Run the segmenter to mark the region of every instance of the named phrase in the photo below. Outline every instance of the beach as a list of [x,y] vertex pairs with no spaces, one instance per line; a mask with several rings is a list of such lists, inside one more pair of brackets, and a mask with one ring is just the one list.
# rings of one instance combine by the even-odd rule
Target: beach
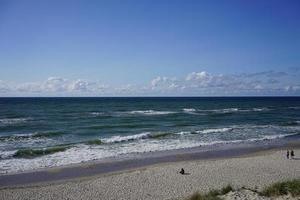
[[[57,200],[78,199],[104,200],[121,199],[183,199],[197,191],[204,193],[212,189],[218,189],[229,184],[237,188],[246,187],[252,189],[259,189],[278,181],[299,178],[300,172],[299,148],[300,134],[300,125],[299,116],[300,102],[298,97],[283,98],[279,97],[269,98],[248,97],[244,98],[235,97],[229,98],[198,98],[194,97],[180,98],[172,98],[4,98],[0,99],[0,181],[0,200],[25,199],[53,199]],[[286,149],[295,149],[296,160],[286,160]],[[187,174],[181,175],[179,172],[183,168]]]
[[[300,160],[299,158],[300,148],[295,149],[295,159],[291,160],[286,160],[286,151],[283,147],[269,150],[259,151],[238,156],[228,157],[223,157],[212,159],[189,160],[154,164],[149,166],[141,167],[84,177],[62,180],[39,183],[26,184],[6,187],[4,185],[0,190],[0,199],[10,200],[11,199],[116,199],[184,199],[197,191],[206,192],[212,189],[218,189],[229,184],[237,188],[244,187],[259,190],[266,186],[278,181],[288,180],[300,177]],[[186,175],[178,174],[181,168],[185,169]],[[59,173],[59,169],[52,169],[51,174]],[[89,167],[92,168],[93,164],[81,168],[84,170]]]

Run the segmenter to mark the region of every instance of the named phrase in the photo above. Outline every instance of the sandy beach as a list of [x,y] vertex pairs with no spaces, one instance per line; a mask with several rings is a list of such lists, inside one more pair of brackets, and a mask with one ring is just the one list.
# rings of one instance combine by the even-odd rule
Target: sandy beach
[[[287,160],[285,156],[285,150],[281,149],[263,151],[232,158],[223,158],[207,160],[195,160],[158,164],[125,171],[110,173],[81,178],[46,183],[17,186],[12,186],[0,189],[0,199],[10,200],[15,199],[102,199],[181,199],[186,197],[197,191],[206,192],[211,189],[217,189],[228,184],[238,187],[244,186],[248,188],[259,189],[274,182],[296,178],[300,178],[300,160],[298,156],[300,152],[299,148],[295,150],[296,156],[294,160]],[[182,175],[177,172],[182,168],[186,170],[186,175]],[[54,169],[52,173],[56,173]]]

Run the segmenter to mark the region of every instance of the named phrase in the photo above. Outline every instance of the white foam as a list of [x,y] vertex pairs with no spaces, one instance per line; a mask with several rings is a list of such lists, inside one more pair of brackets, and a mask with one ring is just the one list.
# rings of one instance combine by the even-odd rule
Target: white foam
[[[261,137],[252,138],[247,140],[233,140],[227,141],[223,140],[207,141],[191,140],[187,138],[181,137],[181,139],[163,140],[141,140],[138,142],[133,142],[120,145],[100,145],[92,146],[80,144],[63,152],[59,152],[52,154],[34,158],[32,159],[15,158],[7,159],[0,160],[0,174],[16,172],[36,169],[48,167],[60,166],[77,163],[89,161],[97,159],[98,160],[104,159],[109,157],[120,156],[125,157],[130,153],[139,153],[155,151],[160,151],[176,149],[188,148],[200,146],[206,146],[218,144],[225,144],[245,142],[250,141],[269,140],[288,136],[289,135],[295,135],[293,134],[284,134],[280,135],[269,135]],[[1,155],[3,158],[11,156],[14,152],[13,151],[9,152],[2,152]],[[145,133],[141,134],[133,135],[136,137],[141,137],[146,136],[151,133]],[[179,132],[182,133],[189,133],[187,132]],[[126,137],[124,135],[123,139]]]
[[0,159],[5,159],[10,158],[18,151],[14,150],[11,150],[13,151],[0,151]]
[[262,111],[267,111],[271,109],[268,108],[253,108],[253,111],[259,112]]
[[28,121],[32,119],[30,118],[2,118],[4,119],[0,119],[0,125],[2,124],[6,125],[10,125],[23,123]]
[[196,112],[196,109],[192,108],[184,108],[183,111],[186,112]]
[[241,111],[239,108],[226,108],[222,109],[218,109],[202,110],[196,110],[200,112],[217,113],[217,114],[220,113],[220,114],[229,113]]
[[225,108],[227,109],[216,110],[217,113],[226,113],[237,112],[240,110],[237,108]]
[[109,138],[106,138],[100,140],[106,143],[109,143],[122,142],[134,140],[143,139],[149,138],[150,132],[144,132],[146,133],[134,134],[136,135],[120,136],[113,136]]
[[189,131],[180,131],[182,132],[173,133],[177,135],[182,135],[191,134],[191,132]]
[[206,129],[199,131],[195,131],[198,133],[205,133],[203,134],[213,133],[226,132],[231,131],[234,129],[232,128],[218,128],[214,129]]
[[169,111],[163,111],[147,110],[138,110],[134,111],[130,111],[129,114],[133,114],[146,115],[164,115],[173,114],[177,112]]
[[94,116],[100,116],[105,114],[102,112],[91,112],[90,114]]

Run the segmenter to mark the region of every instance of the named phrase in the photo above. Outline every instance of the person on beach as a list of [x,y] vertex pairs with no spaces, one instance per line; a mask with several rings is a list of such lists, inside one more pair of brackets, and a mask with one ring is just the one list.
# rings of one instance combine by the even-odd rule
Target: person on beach
[[185,172],[183,168],[182,167],[179,173],[181,174],[184,174]]
[[287,154],[286,155],[287,159],[289,159],[289,150],[287,150]]
[[294,152],[295,151],[291,150],[291,159],[294,159]]

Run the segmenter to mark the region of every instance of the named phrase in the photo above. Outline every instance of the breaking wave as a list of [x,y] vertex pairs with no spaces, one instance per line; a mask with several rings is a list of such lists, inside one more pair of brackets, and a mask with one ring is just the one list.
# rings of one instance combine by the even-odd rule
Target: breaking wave
[[200,133],[206,134],[213,133],[228,132],[233,130],[233,128],[217,128],[215,129],[206,129],[198,131],[195,132]]
[[164,115],[173,114],[177,112],[171,111],[163,111],[147,110],[136,110],[134,111],[130,111],[127,113],[131,114],[136,115],[134,114],[143,115]]
[[150,132],[144,132],[146,133],[134,134],[136,135],[122,136],[113,136],[109,138],[105,138],[100,141],[103,141],[105,143],[116,143],[120,142],[131,141],[141,139],[145,139],[149,138]]
[[31,118],[4,118],[0,119],[0,126],[3,125],[11,125],[22,124],[27,122],[33,119]]
[[65,151],[66,150],[71,147],[61,146],[56,146],[54,147],[45,148],[39,149],[21,149],[16,151],[13,155],[13,157],[18,158],[32,158],[36,157],[41,156],[52,154],[59,152]]
[[18,134],[6,136],[0,136],[0,141],[17,141],[31,139],[37,138],[52,137],[59,136],[65,134],[64,132],[60,131],[47,131],[45,132],[41,132],[26,134]]
[[264,107],[260,108],[253,108],[249,109],[237,108],[233,108],[215,109],[207,109],[207,110],[191,108],[186,108],[182,109],[184,113],[191,114],[228,114],[242,112],[259,112],[268,111],[271,109]]

